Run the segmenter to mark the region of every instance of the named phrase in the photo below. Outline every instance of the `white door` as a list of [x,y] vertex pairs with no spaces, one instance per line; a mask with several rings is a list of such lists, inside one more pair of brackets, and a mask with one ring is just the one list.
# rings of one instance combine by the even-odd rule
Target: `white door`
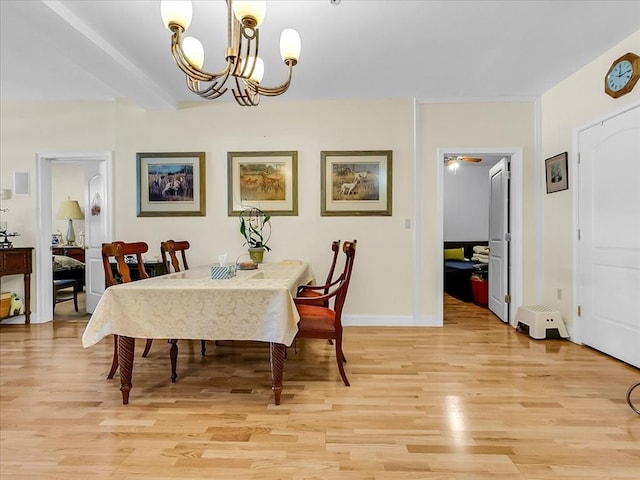
[[102,243],[109,242],[109,226],[106,201],[107,197],[107,188],[106,161],[87,162],[85,166],[85,260],[86,292],[86,307],[88,313],[93,313],[105,288],[105,277],[102,263],[101,250]]
[[509,181],[508,160],[503,158],[489,170],[490,186],[489,227],[489,256],[488,279],[489,285],[488,308],[505,323],[509,323],[509,306],[505,299],[508,294],[509,278],[509,251],[507,237],[509,230],[509,200]]
[[606,120],[579,133],[578,196],[578,226],[579,230],[577,280],[578,321],[582,343],[640,368],[640,105],[630,110]]

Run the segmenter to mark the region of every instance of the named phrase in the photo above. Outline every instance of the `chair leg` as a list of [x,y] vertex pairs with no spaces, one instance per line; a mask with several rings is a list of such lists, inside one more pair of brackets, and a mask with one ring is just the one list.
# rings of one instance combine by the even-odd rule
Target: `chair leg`
[[111,369],[107,377],[107,379],[112,379],[119,366],[118,355],[118,335],[114,335],[114,351]]
[[171,367],[171,379],[172,383],[175,383],[177,378],[177,371],[176,373],[177,363],[178,348],[177,344],[178,340],[176,339],[169,339],[168,342],[170,346],[169,351],[170,355]]
[[206,351],[206,342],[205,340],[201,340],[201,354],[204,358]]
[[345,372],[343,363],[347,363],[343,353],[342,348],[342,343],[341,338],[337,338],[335,342],[336,346],[336,359],[339,371],[345,386],[351,386]]
[[78,306],[78,292],[77,281],[73,286],[73,296],[75,311],[77,312],[79,311]]
[[144,350],[142,354],[142,357],[147,357],[148,354],[152,345],[152,339],[147,339],[146,342]]

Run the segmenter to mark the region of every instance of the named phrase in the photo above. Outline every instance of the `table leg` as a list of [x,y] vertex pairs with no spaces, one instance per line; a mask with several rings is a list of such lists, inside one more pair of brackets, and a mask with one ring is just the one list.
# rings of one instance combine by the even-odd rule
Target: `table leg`
[[274,395],[275,404],[280,406],[280,399],[281,397],[283,374],[285,353],[286,349],[285,345],[278,343],[270,343],[270,355],[272,379],[272,388]]
[[129,397],[129,393],[132,387],[132,375],[135,344],[135,339],[131,337],[119,336],[118,339],[118,352],[120,375],[120,379],[123,404],[128,404]]
[[30,324],[30,285],[31,281],[30,278],[30,274],[24,274],[24,281],[25,303],[24,307],[25,309],[25,324]]

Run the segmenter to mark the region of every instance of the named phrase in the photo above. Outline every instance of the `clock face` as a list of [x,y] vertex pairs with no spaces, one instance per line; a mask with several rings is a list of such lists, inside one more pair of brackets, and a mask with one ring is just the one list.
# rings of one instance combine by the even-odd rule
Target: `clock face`
[[628,83],[631,78],[633,70],[632,63],[627,60],[622,60],[613,67],[607,76],[607,84],[611,91],[616,92],[622,89]]

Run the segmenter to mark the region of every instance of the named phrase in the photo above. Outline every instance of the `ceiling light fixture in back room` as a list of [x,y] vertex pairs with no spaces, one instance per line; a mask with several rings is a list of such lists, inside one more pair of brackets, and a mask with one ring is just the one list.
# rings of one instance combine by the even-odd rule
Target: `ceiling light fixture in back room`
[[[279,87],[264,87],[260,85],[264,72],[264,63],[258,55],[259,43],[259,27],[265,15],[266,9],[266,1],[239,1],[227,0],[227,46],[225,55],[227,64],[225,69],[218,73],[210,73],[202,70],[204,59],[204,49],[202,43],[193,37],[182,37],[189,26],[192,18],[192,5],[190,1],[172,1],[162,0],[161,5],[161,15],[166,26],[172,33],[171,50],[178,67],[185,73],[188,89],[206,99],[216,99],[227,91],[226,83],[230,76],[235,85],[232,90],[235,99],[240,106],[257,106],[261,95],[276,96],[287,91],[291,81],[293,68],[297,63],[300,53],[301,45],[300,36],[295,30],[287,28],[282,32],[280,40],[280,50],[283,61],[288,68],[288,79]],[[201,86],[204,81],[207,85]]]
[[464,162],[477,163],[482,161],[482,159],[478,157],[462,156],[445,156],[445,166],[447,167],[455,173],[460,166],[460,162]]

